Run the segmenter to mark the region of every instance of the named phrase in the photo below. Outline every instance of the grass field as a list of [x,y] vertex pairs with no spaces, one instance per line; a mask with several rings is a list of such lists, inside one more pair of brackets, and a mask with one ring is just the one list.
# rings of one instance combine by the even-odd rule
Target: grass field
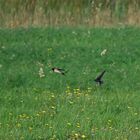
[[[113,28],[86,28],[58,27],[50,28],[30,28],[26,29],[22,28],[16,29],[0,29],[0,103],[0,139],[3,140],[59,140],[79,140],[83,139],[90,140],[139,140],[140,136],[140,106],[139,108],[140,99],[140,28],[131,27]],[[103,78],[104,82],[103,86],[98,86],[94,81],[95,77],[103,70],[107,70]],[[65,76],[51,72],[51,68],[55,66],[66,69],[68,71]],[[105,55],[101,56],[101,53],[105,48],[107,51]]]

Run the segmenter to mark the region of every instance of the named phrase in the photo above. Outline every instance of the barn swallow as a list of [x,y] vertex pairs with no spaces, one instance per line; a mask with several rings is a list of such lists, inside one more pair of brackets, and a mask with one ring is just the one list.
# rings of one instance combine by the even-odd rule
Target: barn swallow
[[106,71],[104,70],[94,81],[100,85],[100,87],[102,83],[103,84],[102,78],[104,74]]
[[56,73],[58,73],[64,75],[65,75],[65,70],[63,69],[54,67],[53,69],[52,67],[52,71]]

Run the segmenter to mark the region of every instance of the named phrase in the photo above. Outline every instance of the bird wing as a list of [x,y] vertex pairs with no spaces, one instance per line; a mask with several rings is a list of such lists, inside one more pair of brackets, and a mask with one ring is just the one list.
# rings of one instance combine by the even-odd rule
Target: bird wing
[[58,69],[60,71],[64,71],[66,70],[59,68],[55,68]]
[[101,80],[101,79],[103,76],[105,72],[104,70],[95,80]]

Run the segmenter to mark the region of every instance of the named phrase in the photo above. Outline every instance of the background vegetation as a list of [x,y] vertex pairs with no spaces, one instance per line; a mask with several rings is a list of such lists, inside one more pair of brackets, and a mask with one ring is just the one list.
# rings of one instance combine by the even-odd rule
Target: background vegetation
[[8,27],[27,26],[32,25],[36,26],[61,25],[84,25],[93,26],[91,25],[101,26],[105,25],[106,26],[122,24],[122,23],[128,25],[140,25],[140,1],[138,0],[0,0],[0,26],[3,27]]

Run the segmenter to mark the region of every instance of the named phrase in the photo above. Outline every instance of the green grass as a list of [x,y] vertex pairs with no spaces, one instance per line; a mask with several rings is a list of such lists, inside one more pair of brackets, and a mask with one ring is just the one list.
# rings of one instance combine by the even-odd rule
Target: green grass
[[[81,28],[83,27],[76,28],[58,27],[50,28],[30,28],[26,29],[22,28],[16,29],[1,29],[0,32],[0,102],[0,139],[5,140],[25,139],[26,140],[42,140],[55,139],[64,140],[71,139],[116,140],[122,140],[126,139],[131,140],[138,140],[140,137],[139,128],[140,130],[140,110],[139,106],[140,98],[140,78],[139,80],[140,72],[140,28],[129,27],[123,28]],[[106,70],[103,86],[99,87],[94,82],[95,77],[103,70]],[[66,76],[64,76],[50,72],[53,66],[59,67],[68,70]],[[41,78],[39,75],[39,70],[42,66],[45,76]],[[107,54],[101,57],[101,52],[105,49],[107,49]]]

